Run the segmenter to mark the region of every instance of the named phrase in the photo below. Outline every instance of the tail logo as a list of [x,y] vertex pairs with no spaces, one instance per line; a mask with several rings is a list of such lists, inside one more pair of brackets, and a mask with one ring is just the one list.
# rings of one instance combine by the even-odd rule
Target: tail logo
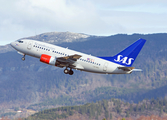
[[131,65],[132,64],[132,60],[135,60],[132,58],[124,57],[123,55],[119,55],[116,57],[118,58],[113,60],[116,62],[120,62],[127,65]]

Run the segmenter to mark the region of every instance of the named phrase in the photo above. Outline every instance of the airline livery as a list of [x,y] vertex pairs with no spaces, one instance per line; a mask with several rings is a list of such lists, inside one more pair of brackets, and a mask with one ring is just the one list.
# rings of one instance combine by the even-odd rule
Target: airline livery
[[106,74],[128,74],[133,72],[134,71],[141,71],[141,69],[135,69],[132,65],[136,58],[146,41],[147,40],[141,39],[140,39],[113,57],[97,57],[86,54],[58,46],[38,41],[27,39],[23,39],[11,43],[11,46],[18,51],[18,53],[23,55],[22,59],[24,62],[25,58],[25,54],[34,57],[39,58],[41,62],[54,66],[60,67],[61,68],[65,67],[64,72],[66,74],[73,75],[73,71],[72,69],[89,72],[95,73]]

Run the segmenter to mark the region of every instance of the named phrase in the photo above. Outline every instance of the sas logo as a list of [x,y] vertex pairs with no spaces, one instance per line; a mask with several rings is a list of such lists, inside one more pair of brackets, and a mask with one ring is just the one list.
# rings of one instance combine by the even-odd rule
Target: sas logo
[[118,62],[122,62],[122,63],[127,65],[131,65],[132,61],[133,60],[135,60],[133,58],[123,57],[123,55],[118,55],[117,57],[117,61],[115,58],[114,61]]

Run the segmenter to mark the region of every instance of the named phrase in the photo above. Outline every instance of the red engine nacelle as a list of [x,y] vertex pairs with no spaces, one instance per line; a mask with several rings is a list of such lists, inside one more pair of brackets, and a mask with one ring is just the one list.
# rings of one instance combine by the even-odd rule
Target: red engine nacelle
[[42,54],[40,58],[40,61],[48,64],[53,65],[55,66],[56,62],[56,58],[53,57],[45,54]]

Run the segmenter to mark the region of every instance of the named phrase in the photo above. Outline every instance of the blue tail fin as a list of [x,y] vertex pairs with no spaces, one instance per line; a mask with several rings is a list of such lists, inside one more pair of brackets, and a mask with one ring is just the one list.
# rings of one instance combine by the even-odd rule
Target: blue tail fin
[[101,58],[115,63],[125,66],[129,67],[132,66],[132,65],[136,58],[142,48],[146,41],[147,40],[141,39],[140,39],[134,43],[122,51],[116,55],[112,57],[99,57]]

